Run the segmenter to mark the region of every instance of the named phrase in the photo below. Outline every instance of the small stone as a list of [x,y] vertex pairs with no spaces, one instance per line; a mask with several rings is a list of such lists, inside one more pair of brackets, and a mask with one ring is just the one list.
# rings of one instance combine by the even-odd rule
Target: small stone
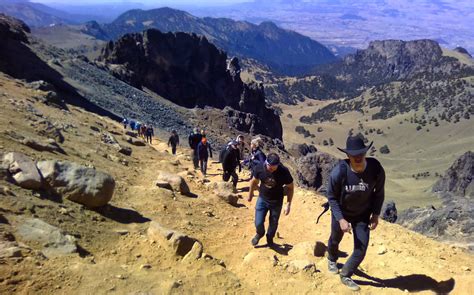
[[382,255],[387,253],[387,249],[386,247],[382,245],[383,246],[381,246],[378,248],[377,253],[378,255]]
[[144,264],[140,266],[140,269],[150,269],[153,267],[149,264]]
[[120,230],[116,230],[114,231],[120,235],[125,235],[129,234],[129,231],[124,229],[118,229]]
[[463,266],[461,267],[463,271],[471,271],[471,269],[467,266]]

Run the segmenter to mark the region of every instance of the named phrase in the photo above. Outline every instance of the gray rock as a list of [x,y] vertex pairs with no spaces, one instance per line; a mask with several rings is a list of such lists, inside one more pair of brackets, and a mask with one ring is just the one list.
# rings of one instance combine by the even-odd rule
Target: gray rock
[[298,181],[302,186],[318,190],[325,189],[329,180],[330,173],[334,167],[338,162],[338,159],[328,154],[321,152],[317,152],[313,153],[310,153],[303,157],[298,158],[296,162],[298,168],[297,173]]
[[[157,221],[152,221],[149,226],[147,233],[149,238],[157,242],[162,246],[167,249],[171,250],[176,255],[184,257],[193,250],[194,254],[202,253],[202,244],[198,240],[180,232],[169,229],[162,227]],[[197,242],[201,246],[196,246],[197,249],[192,250]]]
[[90,208],[98,207],[106,205],[112,198],[115,186],[115,181],[113,177],[106,173],[102,172],[70,162],[50,160],[51,161],[41,161],[37,163],[37,167],[48,186],[52,191],[70,200],[84,205]]
[[101,140],[106,144],[113,146],[118,152],[123,154],[129,156],[132,154],[132,149],[129,147],[122,146],[111,133],[107,132],[103,132],[101,135]]
[[306,271],[315,272],[316,270],[315,263],[309,260],[293,260],[288,263],[288,268],[287,270],[291,273],[297,273],[302,271]]
[[49,258],[59,256],[65,255],[77,252],[76,240],[73,236],[65,234],[62,230],[39,219],[27,219],[20,224],[17,230],[17,234],[21,239],[27,243],[38,243],[43,247],[42,251],[45,256]]
[[55,153],[56,152],[60,153],[65,154],[65,151],[53,140],[49,140],[45,142],[35,139],[30,138],[26,138],[21,141],[21,143],[38,151],[46,151]]
[[179,192],[184,195],[186,195],[190,193],[190,191],[189,187],[183,177],[179,176],[179,175],[163,171],[158,171],[158,176],[156,184],[160,184],[162,188],[164,183],[168,183],[175,192]]
[[17,185],[23,188],[30,189],[40,189],[42,186],[42,178],[34,162],[27,156],[21,153],[14,152],[10,152],[3,156],[3,162],[8,166],[8,170],[11,176]]
[[396,222],[398,217],[397,210],[395,203],[396,202],[390,201],[386,203],[383,210],[382,211],[382,219],[391,223],[395,223]]
[[126,138],[125,136],[125,139],[128,143],[133,145],[136,146],[146,146],[146,143],[141,139],[139,139],[127,136]]
[[472,198],[474,197],[474,152],[468,151],[453,163],[453,165],[446,171],[445,175],[434,184],[432,191],[441,194],[446,193],[450,193],[457,196]]

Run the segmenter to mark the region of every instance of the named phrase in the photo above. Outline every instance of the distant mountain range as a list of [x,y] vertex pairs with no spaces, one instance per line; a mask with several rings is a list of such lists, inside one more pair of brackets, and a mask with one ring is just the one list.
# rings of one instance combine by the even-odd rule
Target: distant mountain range
[[[147,10],[136,9],[127,11],[110,23],[106,24],[100,24],[96,21],[89,21],[84,24],[80,31],[103,41],[115,40],[128,33],[139,33],[147,29],[155,28],[163,32],[186,32],[205,36],[208,40],[231,55],[242,57],[252,58],[271,67],[274,72],[289,75],[305,73],[319,65],[335,61],[336,57],[330,50],[315,40],[295,32],[283,29],[271,22],[263,22],[258,25],[246,22],[223,18],[196,17],[186,12],[169,8],[161,8],[157,9]],[[25,1],[0,0],[0,11],[22,20],[31,27],[43,27],[61,24],[76,24],[89,18],[84,15],[74,15],[54,9],[44,5]],[[41,30],[41,37],[47,38],[47,31]],[[51,34],[57,34],[59,30],[53,30]]]
[[205,36],[209,41],[230,54],[240,56],[253,58],[270,66],[274,71],[287,74],[304,72],[319,65],[331,62],[336,60],[335,56],[328,49],[318,42],[295,32],[282,29],[271,22],[263,22],[259,25],[245,22],[222,18],[199,18],[183,11],[167,8],[149,10],[131,10],[123,14],[110,24],[103,25],[103,30],[112,39],[116,39],[127,33],[140,32],[147,29],[154,28],[164,32],[176,32],[181,31]]

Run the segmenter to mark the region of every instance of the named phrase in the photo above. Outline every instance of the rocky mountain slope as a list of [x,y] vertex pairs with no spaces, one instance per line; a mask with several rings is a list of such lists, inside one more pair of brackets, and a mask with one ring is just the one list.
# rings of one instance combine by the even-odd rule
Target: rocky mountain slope
[[[1,99],[6,102],[0,112],[0,152],[2,156],[0,187],[0,292],[11,294],[29,292],[48,294],[55,292],[72,294],[97,293],[196,293],[259,293],[276,288],[284,293],[332,293],[349,294],[336,277],[326,272],[326,259],[322,257],[329,232],[330,216],[324,216],[318,225],[313,224],[324,198],[312,192],[297,188],[291,214],[281,219],[276,248],[271,249],[263,245],[253,249],[249,241],[254,232],[253,217],[254,204],[243,200],[247,183],[240,181],[236,195],[220,182],[220,166],[211,161],[207,179],[192,169],[187,149],[179,148],[177,156],[172,156],[163,138],[155,138],[153,145],[147,145],[139,138],[130,137],[119,123],[71,105],[64,112],[39,100],[47,92],[33,89],[34,85],[0,74]],[[474,287],[471,271],[474,267],[472,255],[457,247],[442,244],[393,224],[382,222],[372,236],[369,251],[355,278],[361,284],[364,294],[396,294],[408,292],[465,294]],[[17,159],[20,167],[34,168],[36,161],[57,160],[75,163],[86,169],[107,173],[116,181],[112,199],[105,206],[93,209],[68,199],[67,190],[59,190],[57,195],[46,190],[22,188],[31,175],[23,173],[10,164],[5,171],[5,155],[12,151],[24,154],[27,159]],[[19,135],[39,143],[51,138],[65,153],[43,150],[17,140]],[[347,236],[341,244],[341,252],[350,253],[353,241]],[[88,185],[86,179],[78,177],[75,182],[65,182],[65,189],[71,185]],[[131,150],[131,155],[124,154],[117,146]],[[162,231],[173,235],[169,241],[162,235]],[[59,133],[63,138],[62,142],[52,136]],[[4,180],[12,175],[16,179]]]
[[473,189],[474,185],[474,154],[470,151],[459,157],[433,187],[433,192],[437,193],[443,201],[442,205],[438,207],[431,206],[427,207],[413,207],[408,209],[400,214],[398,222],[406,227],[431,237],[467,247],[474,251],[474,240],[473,236],[474,230],[474,193]]
[[107,33],[109,37],[115,40],[128,33],[138,33],[148,29],[154,28],[164,32],[187,32],[205,36],[209,41],[230,54],[245,57],[252,58],[269,65],[276,71],[288,74],[302,72],[318,65],[330,62],[336,59],[328,49],[316,41],[292,31],[283,30],[271,22],[263,22],[258,25],[250,23],[221,18],[199,18],[185,12],[168,8],[149,10],[131,10],[123,14],[111,23],[103,26],[103,30]]
[[234,115],[241,122],[237,129],[250,133],[267,135],[272,138],[281,138],[282,130],[279,118],[272,109],[266,108],[263,88],[254,82],[250,84],[243,83],[240,77],[240,65],[235,57],[228,67],[226,54],[207,41],[206,37],[200,37],[183,33],[163,33],[157,30],[151,29],[139,34],[132,34],[126,35],[115,42],[110,42],[103,51],[99,60],[105,63],[114,75],[129,84],[138,88],[146,88],[177,104],[188,108],[209,106],[223,109],[232,107]]
[[73,16],[58,10],[54,9],[42,4],[38,3],[34,3],[29,1],[17,0],[0,0],[0,12],[7,14],[23,21],[30,26],[35,27],[48,26],[53,24],[66,23],[76,23],[69,19],[73,19]]

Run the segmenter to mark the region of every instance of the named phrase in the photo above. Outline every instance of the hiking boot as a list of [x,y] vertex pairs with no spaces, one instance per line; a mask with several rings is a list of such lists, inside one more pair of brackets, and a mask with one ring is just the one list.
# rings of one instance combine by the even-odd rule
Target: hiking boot
[[340,276],[341,282],[351,290],[354,291],[359,291],[360,289],[360,288],[350,277]]
[[273,241],[273,239],[274,238],[270,237],[267,236],[266,238],[267,242],[267,246],[271,247],[275,245]]
[[258,243],[262,236],[261,236],[257,234],[256,234],[251,241],[251,243],[254,247],[258,245]]
[[333,274],[338,274],[339,270],[337,266],[337,263],[332,261],[328,260],[328,271]]

